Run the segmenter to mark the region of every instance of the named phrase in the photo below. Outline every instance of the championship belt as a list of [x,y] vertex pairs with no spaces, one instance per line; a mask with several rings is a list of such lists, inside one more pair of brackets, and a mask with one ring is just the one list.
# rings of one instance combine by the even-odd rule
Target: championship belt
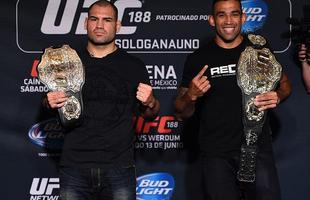
[[240,163],[239,170],[237,174],[238,181],[253,182],[255,181],[256,165],[257,143],[258,138],[263,128],[266,116],[266,111],[259,111],[257,107],[254,104],[254,100],[257,95],[274,90],[281,77],[282,69],[281,65],[276,61],[275,57],[268,48],[264,47],[266,41],[262,36],[250,34],[247,37],[252,44],[246,47],[246,49],[242,52],[238,62],[237,73],[237,82],[242,91],[243,115],[243,122],[245,138],[245,143],[242,144],[241,149]]
[[81,91],[85,80],[84,69],[83,65],[76,51],[71,48],[67,45],[63,45],[62,47],[58,48],[54,48],[52,47],[46,48],[39,64],[37,68],[39,78],[42,83],[47,86],[50,91],[61,91],[65,92],[68,98],[64,106],[58,109],[60,120],[63,126],[67,128],[69,127],[73,127],[80,123],[82,118],[83,105],[82,102],[82,95]]

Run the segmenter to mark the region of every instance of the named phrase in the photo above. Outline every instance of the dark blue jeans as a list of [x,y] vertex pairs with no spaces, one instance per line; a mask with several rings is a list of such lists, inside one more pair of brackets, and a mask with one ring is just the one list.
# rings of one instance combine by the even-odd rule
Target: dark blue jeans
[[134,165],[127,167],[116,167],[106,170],[99,168],[84,169],[68,168],[60,168],[60,199],[63,200],[136,200],[136,174]]
[[273,153],[268,151],[269,152],[259,152],[257,156],[256,173],[256,181],[253,183],[243,183],[239,182],[236,178],[239,164],[239,158],[238,156],[230,158],[214,157],[210,158],[203,158],[202,165],[203,166],[204,190],[206,193],[206,200],[240,200],[242,196],[247,200],[281,200],[279,183],[277,173],[273,156]]

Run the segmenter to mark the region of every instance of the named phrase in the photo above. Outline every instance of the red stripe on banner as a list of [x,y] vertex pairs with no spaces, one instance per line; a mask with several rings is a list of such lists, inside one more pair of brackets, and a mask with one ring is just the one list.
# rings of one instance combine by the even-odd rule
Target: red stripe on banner
[[37,71],[37,67],[39,63],[39,60],[35,59],[37,60],[34,60],[32,65],[31,76],[33,77],[37,77],[38,75]]

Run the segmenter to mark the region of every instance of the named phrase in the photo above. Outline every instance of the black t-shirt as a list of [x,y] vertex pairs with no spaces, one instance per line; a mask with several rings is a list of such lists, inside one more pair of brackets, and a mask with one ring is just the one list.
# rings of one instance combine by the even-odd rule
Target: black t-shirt
[[107,168],[113,166],[124,166],[133,164],[133,143],[135,139],[135,135],[133,129],[133,116],[137,113],[139,101],[136,98],[136,90],[140,82],[149,84],[147,72],[143,62],[120,49],[117,50],[103,58],[97,58],[91,57],[85,48],[77,51],[85,68],[85,83],[82,89],[84,112],[82,125],[66,132],[61,161],[61,165],[79,168],[96,167]]
[[[245,38],[240,45],[231,49],[226,49],[222,48],[212,41],[189,55],[185,63],[181,87],[187,87],[191,81],[206,64],[208,68],[205,74],[210,82],[211,88],[203,97],[199,98],[196,104],[196,113],[199,118],[199,138],[200,148],[203,154],[207,156],[231,156],[238,155],[240,151],[240,147],[243,139],[242,108],[242,94],[241,90],[237,84],[236,73],[238,60],[241,53],[245,48],[247,41]],[[265,125],[263,133],[260,137],[258,143],[263,145],[265,149],[270,149],[271,146],[268,128]]]

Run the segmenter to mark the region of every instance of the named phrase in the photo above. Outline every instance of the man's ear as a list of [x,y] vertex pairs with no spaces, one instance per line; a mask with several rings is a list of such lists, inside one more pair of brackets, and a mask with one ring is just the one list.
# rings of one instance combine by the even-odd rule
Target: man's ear
[[242,13],[242,23],[243,25],[246,21],[246,13]]
[[121,21],[119,20],[117,20],[116,25],[116,32],[118,33],[120,31],[122,24],[121,26]]
[[214,27],[215,25],[215,23],[213,15],[209,15],[208,17],[208,21],[210,25]]

